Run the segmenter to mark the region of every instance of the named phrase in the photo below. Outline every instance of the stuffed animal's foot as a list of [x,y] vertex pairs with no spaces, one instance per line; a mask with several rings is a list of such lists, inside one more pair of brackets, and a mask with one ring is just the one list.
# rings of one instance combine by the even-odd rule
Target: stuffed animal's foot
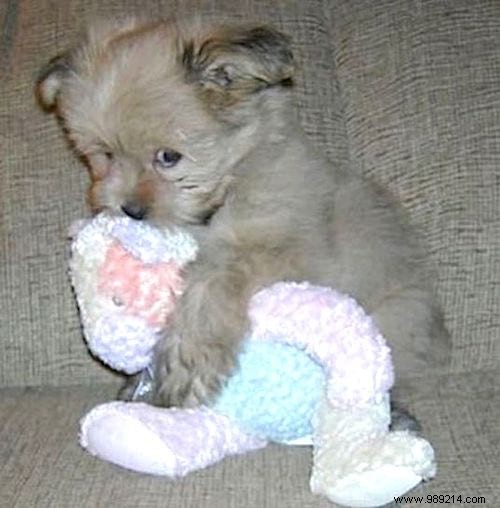
[[[347,506],[356,507],[374,507],[381,506],[394,501],[394,498],[399,497],[425,480],[434,476],[435,471],[433,450],[429,443],[423,439],[405,432],[396,432],[383,436],[379,436],[368,439],[355,448],[349,457],[340,459],[338,463],[329,468],[324,456],[322,468],[316,468],[315,472],[311,478],[311,490],[315,493],[323,494],[336,503]],[[344,471],[344,476],[336,476],[335,472],[340,465]],[[332,454],[331,461],[335,460],[336,454]]]
[[191,409],[167,409],[155,407],[142,403],[112,402],[98,406],[88,413],[81,421],[80,444],[93,455],[125,468],[145,473],[178,477],[216,462],[228,455],[236,454],[264,447],[266,442],[244,432],[227,418],[207,408]]
[[337,504],[355,507],[375,507],[387,504],[425,480],[432,478],[435,474],[435,464],[433,448],[426,440],[406,431],[388,432],[388,406],[384,400],[380,404],[358,410],[345,410],[328,407],[325,402],[318,415],[315,431],[314,465],[311,480],[311,489],[314,493],[323,494]]

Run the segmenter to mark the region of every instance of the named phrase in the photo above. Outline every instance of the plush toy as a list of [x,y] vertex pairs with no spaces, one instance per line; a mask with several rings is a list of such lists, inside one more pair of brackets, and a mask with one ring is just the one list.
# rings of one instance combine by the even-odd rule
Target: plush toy
[[[364,507],[382,506],[435,474],[434,451],[427,441],[408,432],[390,432],[389,390],[394,382],[390,351],[371,320],[354,300],[331,289],[308,284],[282,282],[262,290],[252,297],[249,309],[251,328],[240,355],[238,368],[213,406],[188,409],[154,407],[143,402],[108,402],[95,407],[81,421],[80,443],[90,453],[115,464],[140,472],[177,477],[212,464],[228,456],[262,448],[270,441],[293,444],[313,444],[313,465],[310,483],[312,491],[324,495],[337,504]],[[70,272],[82,319],[84,334],[91,352],[109,366],[129,374],[143,371],[145,380],[155,344],[162,329],[168,325],[175,303],[183,288],[182,268],[196,258],[197,246],[193,238],[181,229],[160,230],[128,218],[112,218],[101,215],[74,228]],[[149,389],[147,383],[138,390]]]

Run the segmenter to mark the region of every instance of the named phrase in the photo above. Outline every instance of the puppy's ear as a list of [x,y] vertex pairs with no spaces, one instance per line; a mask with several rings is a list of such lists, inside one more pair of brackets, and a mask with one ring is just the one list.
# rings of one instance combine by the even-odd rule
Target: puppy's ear
[[128,17],[116,19],[99,19],[90,24],[85,35],[83,46],[85,50],[84,56],[80,52],[79,46],[52,59],[41,69],[37,81],[37,93],[40,103],[47,109],[52,109],[56,104],[58,96],[65,79],[75,70],[75,64],[78,60],[79,67],[89,65],[101,54],[112,40],[136,30],[142,24],[142,19],[137,17]]
[[260,26],[247,28],[220,28],[206,36],[198,45],[193,42],[186,44],[183,56],[183,62],[188,71],[188,76],[208,88],[223,91],[243,93],[251,93],[264,88],[277,85],[290,85],[295,66],[289,38],[283,34],[271,28]]
[[52,109],[56,104],[58,95],[65,79],[70,73],[72,71],[71,56],[70,52],[67,52],[52,59],[42,68],[38,76],[36,88],[37,90],[37,95],[42,106],[47,109]]

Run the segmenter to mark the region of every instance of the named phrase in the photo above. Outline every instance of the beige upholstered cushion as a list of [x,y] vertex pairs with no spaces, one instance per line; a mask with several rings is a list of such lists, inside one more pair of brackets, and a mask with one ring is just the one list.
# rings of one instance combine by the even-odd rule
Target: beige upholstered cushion
[[[500,324],[498,307],[500,263],[499,186],[500,141],[497,133],[500,106],[498,45],[500,41],[500,16],[496,2],[429,2],[346,0],[328,2],[312,1],[304,2],[205,2],[200,10],[195,2],[183,2],[183,10],[189,13],[203,12],[208,18],[251,19],[273,23],[293,35],[301,64],[297,89],[297,99],[305,129],[321,150],[327,151],[335,163],[346,163],[388,186],[401,200],[425,240],[437,269],[437,286],[455,342],[453,370],[460,371],[499,365],[500,341],[496,340]],[[84,195],[87,179],[84,168],[71,153],[54,119],[40,111],[34,100],[33,85],[37,70],[52,56],[70,46],[88,20],[100,16],[144,11],[157,15],[179,11],[168,2],[146,1],[87,2],[82,0],[21,2],[13,0],[2,3],[2,64],[0,116],[0,186],[2,209],[1,234],[0,302],[3,316],[0,331],[4,346],[0,350],[0,385],[87,383],[111,377],[89,360],[81,340],[76,312],[65,273],[66,254],[65,235],[69,223],[85,214]]]
[[437,288],[445,309],[454,344],[453,369],[458,372],[500,365],[500,83],[500,6],[498,2],[458,0],[452,2],[389,0],[374,2],[367,0],[340,0],[333,3],[330,15],[335,55],[335,69],[345,107],[344,114],[352,164],[393,191],[409,211],[411,220],[419,229],[437,267]]
[[[0,388],[0,431],[0,506],[23,508],[80,506],[241,508],[257,506],[283,508],[329,506],[308,492],[310,450],[275,447],[222,463],[176,483],[126,472],[89,457],[77,445],[78,418],[95,404],[112,398],[116,386],[101,387],[100,383],[118,381],[89,357],[82,340],[76,310],[66,275],[66,231],[71,222],[85,214],[84,197],[87,177],[83,165],[72,155],[55,120],[38,110],[32,91],[37,71],[49,58],[69,47],[89,18],[144,11],[156,16],[184,11],[240,21],[251,19],[273,23],[293,35],[301,66],[296,90],[304,128],[320,150],[325,150],[336,164],[346,164],[388,186],[401,200],[428,247],[436,271],[436,284],[454,340],[452,375],[426,381],[408,402],[437,451],[438,477],[415,495],[484,496],[486,507],[500,506],[500,51],[500,5],[497,0],[340,0],[272,1],[216,0],[179,2],[159,0],[5,0],[0,5]],[[466,506],[455,501],[446,506]],[[425,506],[444,506],[433,501]],[[403,506],[424,506],[415,502]]]

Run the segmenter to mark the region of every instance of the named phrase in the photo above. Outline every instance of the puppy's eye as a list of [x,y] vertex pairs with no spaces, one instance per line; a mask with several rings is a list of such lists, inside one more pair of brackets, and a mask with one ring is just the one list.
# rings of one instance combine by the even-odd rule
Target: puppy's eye
[[112,152],[111,151],[108,151],[104,152],[105,159],[106,158],[108,161],[112,161],[114,157]]
[[167,149],[159,149],[155,154],[153,162],[154,166],[158,168],[163,169],[170,168],[174,166],[179,162],[183,155],[173,150]]

